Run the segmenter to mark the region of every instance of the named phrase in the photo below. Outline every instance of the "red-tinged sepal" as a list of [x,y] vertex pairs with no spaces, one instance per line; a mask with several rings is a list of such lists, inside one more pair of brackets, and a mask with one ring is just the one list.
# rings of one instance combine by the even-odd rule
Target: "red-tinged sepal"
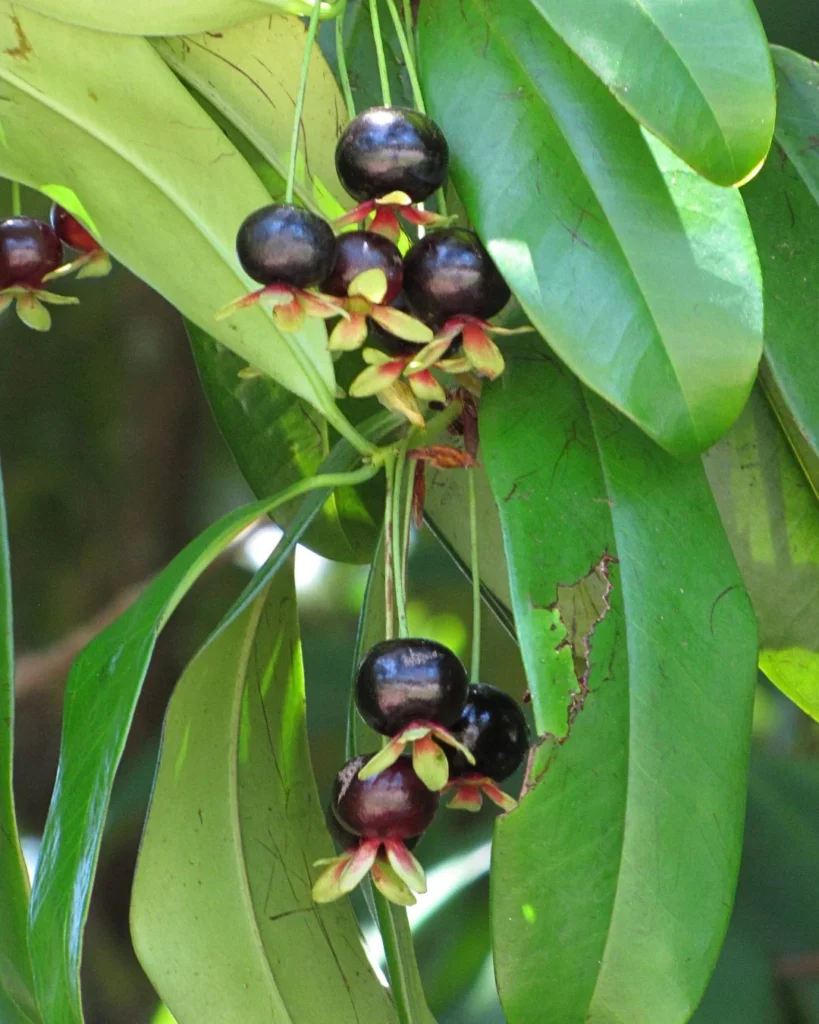
[[16,311],[19,318],[26,326],[39,332],[47,332],[51,325],[51,315],[46,307],[33,292],[17,296],[16,303]]
[[425,421],[410,387],[404,381],[399,379],[383,390],[377,393],[377,397],[380,403],[390,410],[404,416],[413,426],[424,427]]
[[438,335],[421,349],[408,364],[407,369],[409,373],[415,373],[430,368],[437,363],[450,347],[452,339]]
[[398,380],[404,368],[405,362],[399,359],[369,366],[354,379],[349,388],[349,394],[353,397],[365,397],[381,393]]
[[350,283],[348,287],[348,293],[349,297],[360,296],[376,305],[382,303],[388,288],[387,276],[381,268],[371,268],[357,275]]
[[340,299],[318,292],[313,292],[302,289],[293,289],[294,295],[307,316],[319,319],[329,319],[339,315],[345,319],[348,315]]
[[404,751],[407,742],[401,732],[379,751],[359,770],[358,779],[364,781],[381,773],[395,763]]
[[415,740],[412,745],[412,760],[415,773],[428,789],[434,792],[441,791],[448,781],[449,773],[449,766],[445,753],[431,735],[428,734]]
[[440,228],[451,225],[457,221],[457,216],[447,216],[415,206],[402,207],[399,212],[401,217],[409,223],[415,226],[419,226],[427,228]]
[[332,223],[335,228],[342,228],[361,223],[376,209],[376,204],[375,200],[367,200],[358,205],[347,213],[335,219]]
[[471,371],[471,364],[465,356],[462,355],[445,359],[440,359],[435,365],[444,372],[457,376]]
[[393,307],[379,305],[372,308],[370,315],[380,326],[392,334],[404,340],[420,344],[424,344],[432,340],[433,332],[429,327],[414,317]]
[[442,469],[473,468],[478,465],[476,458],[464,450],[447,445],[431,445],[420,448],[413,449],[407,452],[407,457],[430,462],[435,468]]
[[407,375],[407,380],[415,396],[420,400],[430,402],[435,401],[446,402],[446,393],[440,383],[428,369],[414,374]]
[[279,330],[286,333],[296,332],[303,326],[305,318],[305,312],[300,303],[298,298],[294,296],[290,302],[274,306],[273,311],[273,318]]
[[371,870],[371,875],[373,883],[390,902],[402,906],[411,906],[416,904],[416,898],[408,887],[399,877],[390,864],[383,855],[379,854],[374,863]]
[[293,301],[293,292],[288,286],[275,284],[261,288],[238,297],[217,310],[215,317],[216,321],[225,319],[241,310],[257,304],[262,304],[264,308],[271,309],[276,305],[289,303]]
[[491,779],[485,779],[482,784],[481,788],[486,797],[502,810],[506,812],[512,811],[518,806],[518,802],[512,797],[506,793]]
[[341,887],[341,879],[345,869],[352,858],[352,852],[348,852],[338,857],[316,861],[313,866],[324,866],[325,868],[313,884],[311,895],[314,902],[319,903],[328,903],[336,900],[344,896],[344,891]]
[[475,323],[466,323],[463,328],[462,334],[463,350],[475,372],[490,379],[495,379],[503,372],[505,365],[501,352],[482,327]]
[[375,216],[369,226],[368,230],[381,235],[392,241],[395,245],[399,244],[402,232],[401,227],[395,212],[391,206],[385,206],[379,205],[376,212]]
[[366,317],[358,312],[349,315],[348,319],[342,319],[334,326],[329,339],[329,349],[333,351],[352,351],[361,347],[366,339],[367,335],[367,328]]
[[425,874],[421,865],[401,840],[390,839],[384,841],[388,861],[390,865],[401,880],[414,892],[422,894],[427,891],[427,886]]
[[74,262],[76,264],[83,264],[78,267],[77,276],[78,279],[84,279],[101,278],[107,276],[112,271],[112,262],[108,253],[102,249],[98,249],[85,255]]
[[362,839],[356,848],[354,848],[348,862],[341,873],[339,880],[339,884],[342,894],[351,892],[363,879],[372,868],[381,845],[381,839]]
[[8,309],[15,300],[15,296],[7,292],[0,293],[0,313],[1,313]]
[[481,809],[483,801],[481,790],[473,786],[458,786],[457,783],[451,800],[446,804],[449,809],[466,811],[472,813],[476,813]]

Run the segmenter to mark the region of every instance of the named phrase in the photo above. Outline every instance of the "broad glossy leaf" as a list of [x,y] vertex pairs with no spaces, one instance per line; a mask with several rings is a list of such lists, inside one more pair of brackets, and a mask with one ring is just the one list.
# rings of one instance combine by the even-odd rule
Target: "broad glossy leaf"
[[[60,762],[33,890],[29,936],[38,1002],[46,1019],[75,1024],[82,1022],[79,976],[83,932],[111,788],[157,636],[188,589],[223,548],[260,515],[270,510],[275,501],[268,499],[229,513],[188,545],[151,583],[137,601],[115,622],[89,644],[76,659],[67,682]],[[256,576],[232,610],[238,614],[284,562],[328,496],[327,488],[310,493],[265,567]],[[346,471],[356,464],[357,457],[345,442],[335,448],[321,469],[328,472]],[[368,436],[378,440],[393,421],[387,415],[372,425]]]
[[709,480],[759,623],[761,644],[760,667],[776,686],[813,718],[819,720],[819,504],[761,392],[757,389],[737,425],[703,459]]
[[637,1024],[685,1024],[698,1003],[713,967],[727,925],[741,849],[746,767],[756,666],[756,631],[752,612],[700,465],[675,461],[570,377],[560,366],[534,349],[511,358],[506,372],[484,395],[481,414],[482,454],[500,511],[516,620],[540,741],[534,751],[519,808],[497,821],[492,870],[493,941],[499,989],[509,1024],[537,1024],[548,1006],[551,1021],[565,1023],[627,1021]]
[[703,450],[716,440],[740,414],[755,376],[762,345],[762,301],[759,269],[748,221],[738,191],[710,185],[639,127],[526,0],[429,0],[420,13],[421,71],[430,112],[444,130],[451,146],[453,179],[470,217],[532,322],[577,375],[667,449],[678,454]]
[[[8,145],[0,148],[0,173],[53,195],[56,188],[73,190],[91,216],[103,242],[113,255],[155,288],[189,318],[251,364],[321,408],[333,393],[334,377],[323,323],[312,319],[300,333],[283,336],[259,307],[250,308],[222,322],[215,322],[216,310],[248,289],[248,279],[240,272],[234,248],[236,230],[247,213],[269,201],[265,188],[244,159],[144,39],[113,36],[61,24],[3,1],[0,5],[0,98],[3,102],[2,124]],[[311,385],[291,351],[292,346],[313,364],[318,380]]]
[[761,174],[742,191],[756,239],[765,285],[765,353],[762,380],[793,446],[815,486],[819,490],[819,303],[815,282],[816,270],[819,265],[819,67],[804,57],[774,46],[780,103],[778,115],[776,144]]
[[348,901],[319,906],[311,901],[312,862],[333,855],[311,767],[306,727],[305,693],[292,567],[285,567],[266,592],[210,639],[184,673],[169,706],[154,791],[140,852],[131,907],[131,928],[137,954],[161,997],[181,1024],[231,1020],[288,1022],[331,1020],[343,1024],[371,1021],[398,1022],[389,998],[368,965],[358,927]]
[[[159,40],[155,44],[162,58],[189,85],[215,106],[257,149],[281,176],[286,179],[295,107],[305,43],[305,25],[295,17],[266,17],[221,32]],[[346,120],[345,104],[330,68],[318,47],[311,55],[303,120],[303,143],[307,150],[300,152],[295,192],[303,202],[329,217],[337,216],[352,203],[338,180],[335,168],[335,143]]]
[[128,0],[23,0],[17,6],[37,11],[59,21],[104,32],[142,36],[175,35],[206,31],[215,31],[270,13],[290,12],[297,14],[309,14],[313,3],[300,0],[139,0],[135,3]]
[[764,31],[752,0],[689,0],[682,6],[662,0],[606,0],[530,0],[534,5],[626,109],[698,172],[724,186],[741,182],[765,159],[773,132],[776,97],[770,56]]
[[12,783],[14,728],[14,661],[12,623],[12,599],[9,552],[2,478],[0,476],[0,1019],[9,1024],[31,1024],[39,1020],[33,993],[33,981],[27,942],[26,923],[29,895],[29,879],[20,844],[16,821]]
[[[219,345],[193,325],[189,325],[189,334],[201,381],[220,430],[246,480],[257,497],[269,495],[316,472],[329,449],[329,436],[326,422],[311,405],[280,386],[269,377],[242,378],[238,375],[244,364],[229,350]],[[371,558],[378,527],[356,488],[346,487],[337,490],[329,498],[305,535],[303,542],[327,558],[352,563],[366,562]],[[296,500],[277,510],[274,516],[277,523],[286,527],[300,506]]]

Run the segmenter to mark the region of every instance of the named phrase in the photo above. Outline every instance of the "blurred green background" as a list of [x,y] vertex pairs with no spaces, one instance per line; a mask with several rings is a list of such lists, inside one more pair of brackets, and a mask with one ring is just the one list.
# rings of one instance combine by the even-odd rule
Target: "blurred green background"
[[[52,332],[37,336],[5,314],[0,353],[0,446],[9,511],[18,657],[16,787],[21,824],[32,863],[50,798],[57,758],[63,687],[70,661],[87,639],[121,609],[137,588],[210,521],[251,496],[209,414],[178,315],[141,283],[119,267],[106,281],[70,282],[82,305],[55,309]],[[745,852],[733,922],[715,977],[695,1021],[700,1024],[819,1024],[819,729],[760,678],[758,692]],[[261,529],[208,572],[161,637],[115,791],[87,933],[84,982],[88,1024],[147,1024],[157,1011],[157,999],[132,954],[127,926],[130,884],[168,696],[183,667],[273,542],[269,530]],[[420,850],[430,879],[430,893],[413,912],[419,959],[432,1010],[441,1024],[502,1024],[489,958],[487,873],[493,811],[477,815],[443,814]],[[356,623],[367,571],[334,565],[301,551],[297,566],[314,764],[323,793],[343,759],[346,702]],[[410,588],[412,630],[442,640],[466,656],[471,597],[465,579],[426,530],[413,543]],[[771,39],[819,58],[819,6],[812,0],[758,0]],[[514,644],[487,611],[483,678],[520,696],[525,685]],[[42,216],[48,208],[40,196],[24,192],[25,212]],[[0,195],[0,209],[11,208],[7,188]],[[362,901],[357,906],[371,935]]]

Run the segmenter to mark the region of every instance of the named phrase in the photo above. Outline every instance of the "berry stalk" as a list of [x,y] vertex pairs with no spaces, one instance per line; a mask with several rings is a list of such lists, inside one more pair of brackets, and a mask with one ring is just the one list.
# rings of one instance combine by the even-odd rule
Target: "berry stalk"
[[22,211],[21,200],[21,195],[20,184],[15,180],[11,180],[11,201],[12,217],[19,217]]
[[378,9],[378,0],[369,0],[369,7],[381,87],[383,104],[388,107],[392,105],[390,88],[387,70],[386,60],[380,22],[380,17]]
[[335,34],[336,56],[340,83],[346,106],[349,120],[354,119],[356,112],[349,76],[346,59],[343,30],[346,8],[346,1],[335,22]]
[[403,908],[393,907],[380,891],[374,888],[374,896],[379,928],[383,942],[390,986],[400,1024],[419,1024],[413,1017],[412,1006],[410,1000],[408,981],[400,949],[396,919],[401,914],[406,924],[406,912]]
[[317,32],[321,7],[321,2],[315,2],[309,20],[301,71],[299,90],[297,95],[291,144],[290,157],[286,182],[285,203],[292,203],[293,197],[302,117],[311,55]]
[[383,532],[384,575],[385,593],[385,639],[392,639],[394,635],[394,608],[395,598],[394,575],[393,540],[392,520],[394,504],[393,495],[395,480],[395,455],[391,453],[387,457],[384,464],[385,474],[385,512]]
[[475,478],[475,469],[468,469],[469,515],[473,612],[471,666],[470,664],[472,682],[478,682],[480,678],[481,638],[481,602],[477,506]]
[[393,491],[392,526],[392,552],[394,564],[393,572],[399,637],[406,638],[409,634],[406,607],[406,585],[402,521],[402,487],[404,483],[408,439],[405,439],[399,447],[396,458]]

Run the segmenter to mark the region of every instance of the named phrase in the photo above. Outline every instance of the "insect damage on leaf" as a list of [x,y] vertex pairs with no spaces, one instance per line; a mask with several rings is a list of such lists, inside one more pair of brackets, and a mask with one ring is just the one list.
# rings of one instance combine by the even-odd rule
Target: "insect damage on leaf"
[[557,752],[570,736],[573,723],[582,710],[590,692],[589,681],[592,668],[591,656],[595,631],[611,610],[610,597],[613,586],[610,576],[610,566],[618,560],[605,551],[599,561],[593,565],[587,574],[573,584],[557,584],[557,600],[541,610],[553,617],[549,628],[554,634],[554,644],[549,661],[548,684],[561,687],[566,699],[566,723],[561,731],[542,731],[530,752],[521,796],[525,795],[545,774]]

